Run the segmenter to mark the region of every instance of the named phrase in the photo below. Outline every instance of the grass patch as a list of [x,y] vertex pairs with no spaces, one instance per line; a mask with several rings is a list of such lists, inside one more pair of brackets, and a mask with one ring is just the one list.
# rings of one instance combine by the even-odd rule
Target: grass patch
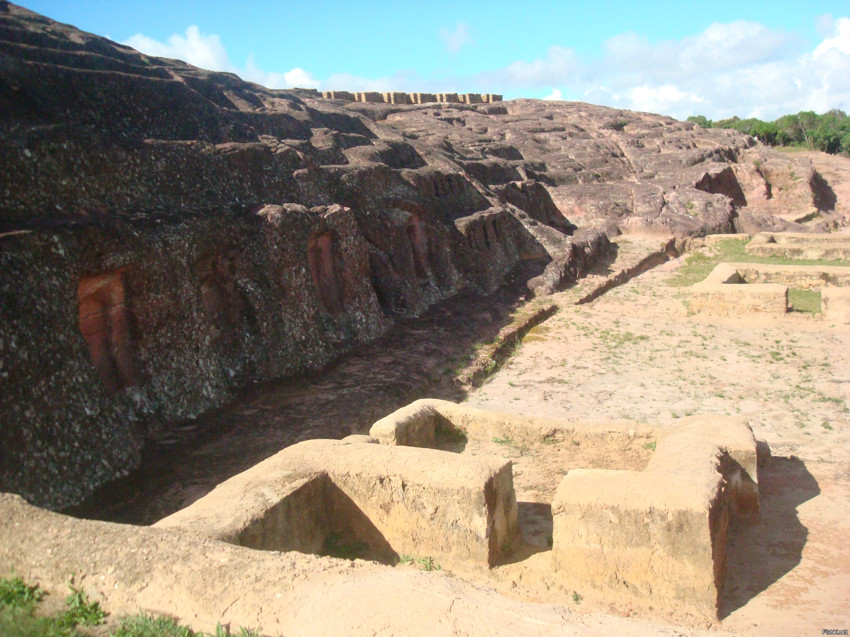
[[[174,619],[167,617],[156,617],[143,613],[123,619],[118,629],[109,636],[112,637],[208,637],[205,633],[194,631],[190,628],[180,624]],[[231,633],[230,629],[217,624],[215,634],[209,637],[260,637],[260,633],[256,630],[242,628],[236,633]]]
[[705,279],[720,261],[714,257],[708,256],[701,253],[694,253],[687,258],[675,275],[665,280],[665,284],[675,287],[687,287]]
[[7,637],[75,637],[80,634],[77,626],[95,626],[102,623],[106,615],[97,602],[91,602],[83,591],[70,586],[70,594],[65,600],[66,609],[47,616],[37,614],[38,606],[45,594],[36,586],[27,585],[21,578],[0,578],[0,635]]
[[633,344],[648,340],[648,336],[644,335],[636,335],[630,331],[621,332],[604,328],[598,335],[600,340],[609,348],[618,348],[629,344]]
[[7,637],[75,637],[81,634],[75,630],[73,631],[59,626],[54,617],[46,617],[36,616],[25,609],[17,608],[0,608],[0,635]]
[[399,564],[416,564],[421,570],[430,571],[442,571],[442,567],[438,564],[435,561],[430,555],[422,558],[417,558],[413,556],[405,554],[399,554]]
[[643,447],[645,450],[649,450],[654,452],[656,449],[656,441],[652,441],[644,444]]
[[145,614],[141,614],[136,616],[125,618],[118,629],[112,637],[203,637],[186,626],[179,625],[175,620],[165,617],[155,617]]
[[91,602],[88,598],[85,592],[70,586],[71,593],[66,598],[65,602],[68,609],[62,617],[62,621],[67,625],[72,627],[78,625],[93,626],[98,625],[103,622],[106,614],[101,608],[98,602]]
[[821,291],[816,289],[803,289],[789,288],[788,293],[789,304],[792,311],[816,314],[821,312]]
[[527,445],[515,442],[512,438],[508,437],[505,438],[493,437],[491,441],[497,444],[506,446],[511,447],[517,450],[521,455],[525,455],[529,453],[530,449]]
[[22,578],[18,578],[4,579],[0,580],[0,605],[6,606],[12,608],[28,608],[40,601],[45,593],[36,586],[30,586],[26,584]]
[[[50,615],[38,614],[39,604],[46,594],[37,586],[28,585],[22,578],[0,578],[0,634],[4,637],[82,637],[90,633],[78,630],[82,626],[97,626],[103,623],[106,615],[98,603],[90,601],[85,592],[69,585],[70,593],[65,600],[65,608]],[[170,618],[141,614],[123,618],[118,628],[108,633],[110,637],[208,637],[205,633],[196,632]],[[259,637],[259,631],[242,628],[236,633],[231,633],[230,629],[217,624],[215,634],[209,637]]]

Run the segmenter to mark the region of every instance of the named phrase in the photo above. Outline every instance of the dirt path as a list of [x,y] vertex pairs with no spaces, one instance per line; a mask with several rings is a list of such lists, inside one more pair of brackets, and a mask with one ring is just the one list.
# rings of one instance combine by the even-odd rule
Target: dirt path
[[[850,621],[850,555],[845,551],[850,539],[850,328],[822,321],[819,316],[791,314],[781,318],[715,319],[687,315],[685,304],[686,289],[664,284],[682,262],[678,259],[645,274],[586,305],[574,306],[575,292],[560,294],[561,312],[531,332],[511,362],[467,400],[476,407],[579,421],[603,421],[622,418],[673,426],[678,418],[696,413],[740,414],[748,419],[758,439],[767,442],[773,454],[760,476],[763,516],[759,523],[734,534],[720,628],[743,634],[820,634],[821,628],[847,628]],[[655,618],[677,621],[675,610],[655,609]]]

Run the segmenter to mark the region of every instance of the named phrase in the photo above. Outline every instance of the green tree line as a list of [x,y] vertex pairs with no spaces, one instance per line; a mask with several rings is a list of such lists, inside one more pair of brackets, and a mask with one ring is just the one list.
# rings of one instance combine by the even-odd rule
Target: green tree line
[[764,144],[772,146],[802,146],[823,151],[830,154],[850,154],[850,117],[842,110],[834,109],[820,115],[808,110],[782,116],[770,123],[754,118],[741,119],[736,116],[728,119],[712,121],[701,115],[688,117],[687,120],[704,128],[725,128],[737,130],[753,136]]

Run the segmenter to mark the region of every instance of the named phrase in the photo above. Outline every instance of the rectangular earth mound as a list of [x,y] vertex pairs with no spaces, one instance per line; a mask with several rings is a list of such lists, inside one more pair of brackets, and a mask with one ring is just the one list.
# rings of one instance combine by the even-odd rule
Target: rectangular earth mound
[[384,445],[434,446],[446,432],[457,432],[470,439],[498,436],[517,441],[550,441],[558,436],[581,444],[595,438],[615,439],[647,435],[658,439],[649,463],[639,470],[573,469],[559,483],[552,504],[552,570],[564,590],[594,590],[607,599],[626,598],[677,603],[714,616],[724,584],[730,515],[748,522],[759,515],[756,445],[751,428],[741,419],[723,416],[696,416],[680,420],[674,428],[659,428],[633,423],[575,424],[479,410],[440,400],[419,400],[374,423],[369,434]]
[[826,287],[821,292],[822,314],[825,319],[833,321],[846,323],[850,322],[850,287]]
[[722,416],[697,416],[685,419],[659,437],[656,452],[644,472],[581,469],[569,472],[558,487],[553,504],[553,567],[566,584],[586,583],[605,593],[631,596],[689,607],[714,614],[724,585],[730,514],[753,520],[759,513],[755,441],[749,426],[741,419]]
[[429,449],[395,448],[359,441],[312,440],[296,444],[226,481],[188,507],[156,523],[156,527],[179,528],[215,539],[256,549],[330,554],[340,557],[361,557],[391,563],[401,555],[433,558],[437,563],[489,566],[501,559],[503,548],[511,545],[517,532],[517,508],[510,461],[494,458],[471,458]]
[[745,248],[746,254],[765,257],[773,256],[791,259],[822,260],[833,260],[837,259],[850,260],[850,235],[842,234],[771,233],[766,232],[756,234]]

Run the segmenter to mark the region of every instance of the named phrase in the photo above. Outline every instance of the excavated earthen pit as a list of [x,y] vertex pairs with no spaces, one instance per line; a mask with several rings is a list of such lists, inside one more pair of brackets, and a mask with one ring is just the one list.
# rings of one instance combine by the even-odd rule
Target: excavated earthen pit
[[[563,590],[581,589],[644,601],[674,603],[713,616],[724,583],[730,515],[752,520],[759,513],[755,441],[749,427],[743,420],[721,416],[700,416],[682,420],[676,427],[663,429],[631,422],[577,424],[477,410],[442,400],[419,400],[374,423],[369,436],[353,436],[343,441],[311,440],[293,446],[223,483],[202,499],[155,524],[257,549],[331,554],[374,559],[389,564],[413,558],[464,572],[513,563],[521,568],[525,557],[549,552],[549,573]],[[519,487],[514,491],[514,464],[500,455],[515,457]]]
[[789,288],[820,291],[822,316],[826,319],[841,322],[850,321],[850,269],[846,265],[850,252],[850,243],[846,235],[762,232],[755,235],[747,244],[745,250],[748,255],[758,257],[833,262],[829,264],[807,265],[748,263],[719,263],[703,281],[692,286],[689,301],[690,310],[695,313],[725,316],[737,316],[756,313],[785,314],[793,309],[789,302]]
[[429,557],[449,566],[463,564],[486,567],[496,564],[514,543],[517,536],[517,514],[510,462],[498,458],[466,457],[430,449],[394,448],[368,443],[362,435],[341,441],[312,439],[292,446],[217,486],[210,494],[154,525],[161,528],[179,528],[219,540],[261,550],[290,551],[372,559],[393,564],[402,556]]
[[809,290],[815,289],[820,290],[823,317],[830,320],[845,321],[850,320],[850,268],[843,266],[817,266],[773,265],[753,263],[719,263],[706,279],[692,286],[689,301],[691,312],[725,316],[737,316],[756,313],[785,314],[792,309],[788,301],[788,287]]

